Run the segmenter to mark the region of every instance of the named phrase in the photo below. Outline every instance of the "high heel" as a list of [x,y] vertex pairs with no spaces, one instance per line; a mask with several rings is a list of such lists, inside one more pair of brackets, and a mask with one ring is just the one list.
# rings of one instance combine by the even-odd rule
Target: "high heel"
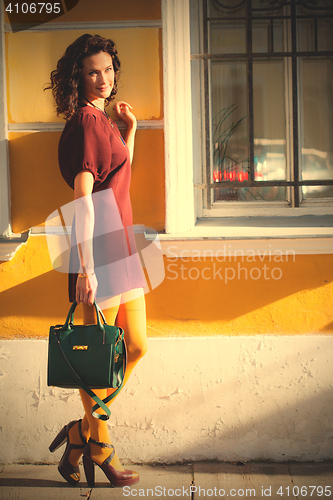
[[[64,426],[53,441],[49,447],[49,451],[53,452],[55,451],[67,441],[65,451],[60,461],[58,466],[58,470],[64,479],[72,485],[76,485],[80,480],[80,471],[78,466],[73,466],[69,461],[69,454],[72,449],[81,449],[83,450],[87,443],[86,439],[83,436],[81,430],[81,420],[75,420]],[[78,429],[81,440],[83,444],[81,445],[71,444],[69,440],[69,430],[76,424],[78,424]]]
[[[94,487],[95,481],[95,473],[94,466],[96,465],[100,467],[102,471],[103,471],[113,487],[122,487],[132,485],[139,482],[139,474],[130,470],[119,471],[109,464],[115,455],[115,450],[113,445],[108,443],[98,442],[90,438],[88,443],[84,450],[83,459],[83,464],[87,482],[90,487]],[[90,442],[103,448],[107,447],[112,449],[110,456],[106,458],[101,465],[94,461],[95,460],[91,457]]]

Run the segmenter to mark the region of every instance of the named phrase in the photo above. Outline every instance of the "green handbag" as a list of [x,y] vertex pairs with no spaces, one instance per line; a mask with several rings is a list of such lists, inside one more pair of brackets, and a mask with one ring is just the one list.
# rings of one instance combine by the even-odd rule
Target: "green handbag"
[[[74,301],[70,309],[64,325],[51,326],[49,334],[48,367],[48,386],[54,386],[66,388],[83,388],[96,403],[92,409],[92,415],[96,418],[107,420],[111,413],[106,404],[115,397],[122,387],[126,366],[126,348],[124,338],[124,331],[119,327],[108,325],[102,312],[98,305],[94,302],[97,315],[97,325],[74,325],[74,312],[78,303]],[[102,401],[91,389],[95,389],[104,388],[116,388],[114,392]],[[101,407],[106,414],[99,414],[95,411]]]

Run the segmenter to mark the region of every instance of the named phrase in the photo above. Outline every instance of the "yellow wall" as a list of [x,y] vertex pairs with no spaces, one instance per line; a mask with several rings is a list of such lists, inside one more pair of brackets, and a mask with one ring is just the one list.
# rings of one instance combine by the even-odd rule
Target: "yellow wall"
[[[146,295],[148,336],[192,336],[215,335],[298,334],[333,333],[332,312],[333,280],[333,257],[325,255],[312,256],[296,256],[280,262],[257,259],[252,262],[242,262],[240,257],[235,261],[222,263],[216,259],[188,260],[165,258],[166,278],[160,286]],[[63,323],[69,308],[67,293],[67,275],[54,271],[49,258],[45,236],[31,236],[10,262],[0,263],[0,295],[1,299],[0,316],[0,336],[5,338],[47,336],[50,324]],[[266,278],[271,276],[271,270],[277,267],[283,272],[280,280],[266,279],[257,280],[245,279],[246,272],[242,270],[239,278],[225,282],[220,279],[203,279],[201,275],[212,278],[214,271],[222,267],[222,277],[226,267],[237,270],[238,266],[255,276],[254,268],[261,269],[267,266]],[[76,320],[81,321],[80,308]],[[198,274],[200,279],[194,279]]]
[[[72,200],[73,192],[62,179],[57,162],[57,150],[60,133],[54,132],[31,132],[27,133],[9,133],[10,174],[11,178],[11,207],[13,232],[20,233],[34,226],[42,225],[48,216],[56,209]],[[144,224],[157,230],[163,230],[164,226],[164,153],[163,130],[137,130],[134,159],[132,167],[132,181],[131,188],[134,217],[134,224]]]
[[[80,36],[84,34],[87,30],[70,30],[57,32],[22,32],[6,34],[8,118],[10,123],[57,122],[64,122],[61,117],[57,118],[51,91],[43,91],[45,84],[49,84],[51,71],[56,68],[57,61],[63,54],[67,46]],[[121,63],[121,74],[118,86],[117,100],[124,100],[130,103],[138,120],[147,120],[160,119],[162,115],[160,30],[156,28],[125,28],[127,29],[98,30],[97,34],[114,40],[116,45]],[[113,117],[112,102],[108,109],[109,115]],[[27,52],[23,47],[30,47]]]

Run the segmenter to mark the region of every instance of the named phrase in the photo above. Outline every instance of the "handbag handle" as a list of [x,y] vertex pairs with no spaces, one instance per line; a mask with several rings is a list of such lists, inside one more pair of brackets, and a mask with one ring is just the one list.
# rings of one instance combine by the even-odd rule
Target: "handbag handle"
[[[71,307],[67,316],[65,324],[63,326],[63,330],[68,332],[71,331],[70,324],[73,324],[74,320],[74,312],[78,304],[77,303],[75,299]],[[105,317],[102,311],[99,307],[95,300],[94,302],[95,310],[96,310],[97,320],[97,324],[100,330],[104,332],[104,328],[101,322],[100,317],[102,317],[103,323],[107,325]]]

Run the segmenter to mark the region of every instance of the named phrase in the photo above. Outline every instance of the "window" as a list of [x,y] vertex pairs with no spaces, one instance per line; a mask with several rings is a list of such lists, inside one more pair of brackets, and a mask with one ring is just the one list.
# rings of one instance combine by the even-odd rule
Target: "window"
[[333,206],[333,8],[330,0],[191,0],[191,60],[195,174],[194,178],[196,198],[200,200],[202,207],[201,215],[208,217],[228,215],[250,213],[253,208],[257,215],[273,214],[285,209],[307,208],[309,213],[315,213],[319,207]]

